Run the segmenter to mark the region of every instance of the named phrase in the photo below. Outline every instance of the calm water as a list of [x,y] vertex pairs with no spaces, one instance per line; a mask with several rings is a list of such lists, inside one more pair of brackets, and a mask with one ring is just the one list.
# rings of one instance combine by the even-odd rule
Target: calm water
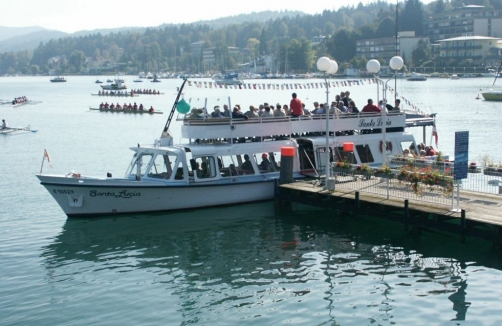
[[[403,227],[366,218],[341,217],[331,212],[298,205],[288,214],[275,213],[271,202],[240,206],[151,215],[133,215],[117,218],[67,219],[34,175],[40,171],[44,148],[51,154],[52,167],[45,163],[43,168],[45,173],[64,173],[72,171],[93,175],[123,174],[131,157],[129,147],[154,141],[164,126],[180,80],[164,80],[160,83],[132,83],[133,77],[125,77],[129,87],[157,88],[166,95],[136,97],[133,101],[165,111],[164,115],[136,115],[90,112],[88,108],[106,100],[123,103],[132,99],[90,96],[99,89],[94,77],[68,77],[68,83],[50,83],[48,77],[0,78],[0,98],[6,100],[23,95],[41,103],[14,108],[0,104],[1,116],[13,126],[29,125],[38,132],[0,138],[2,153],[0,171],[0,325],[290,325],[498,325],[502,320],[499,304],[502,291],[502,266],[500,257],[490,249],[490,244],[472,239],[461,245],[457,236],[423,233],[419,240],[403,233]],[[397,81],[398,93],[425,111],[438,113],[439,148],[446,153],[453,153],[454,131],[470,130],[471,161],[487,153],[500,162],[502,154],[493,150],[498,144],[501,104],[475,100],[480,88],[490,88],[492,79],[430,80],[423,82]],[[239,91],[199,89],[192,86],[186,88],[186,98],[199,107],[207,95],[217,97],[224,103],[231,95],[233,104],[289,103],[291,91]],[[349,90],[360,108],[369,97],[376,98],[376,84],[333,89],[330,96],[342,90]],[[304,102],[322,101],[327,97],[322,89],[295,90]],[[175,139],[180,137],[175,122],[173,132]],[[422,139],[421,129],[414,132]],[[425,138],[430,142],[430,129]],[[256,80],[261,84],[273,81]]]

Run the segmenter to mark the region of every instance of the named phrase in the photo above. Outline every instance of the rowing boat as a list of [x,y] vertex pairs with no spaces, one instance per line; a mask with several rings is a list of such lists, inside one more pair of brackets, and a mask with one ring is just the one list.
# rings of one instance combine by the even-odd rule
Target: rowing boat
[[139,97],[139,95],[135,94],[127,93],[123,94],[117,93],[91,93],[92,96],[105,96],[122,97]]
[[37,132],[37,130],[31,130],[29,126],[25,127],[11,127],[3,129],[0,129],[0,134],[3,135],[9,135],[27,132]]
[[124,113],[143,114],[163,114],[163,112],[161,111],[157,111],[151,112],[147,110],[141,110],[123,109],[119,109],[93,108],[91,107],[88,109],[93,110],[94,110],[102,112],[109,112]]

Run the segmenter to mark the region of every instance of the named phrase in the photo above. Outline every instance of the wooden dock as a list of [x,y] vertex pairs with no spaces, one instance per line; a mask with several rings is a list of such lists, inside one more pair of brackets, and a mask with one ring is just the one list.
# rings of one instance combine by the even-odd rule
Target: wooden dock
[[362,192],[340,188],[334,191],[329,191],[319,184],[319,180],[312,180],[308,181],[298,181],[277,186],[276,197],[277,205],[284,208],[290,203],[294,202],[321,207],[334,209],[343,213],[355,216],[363,215],[395,221],[403,223],[406,232],[410,227],[419,232],[426,229],[455,233],[460,235],[461,241],[465,241],[465,236],[473,236],[492,241],[495,247],[502,248],[502,196],[476,192],[460,191],[460,206],[461,212],[452,211],[452,207],[428,202],[394,197],[387,198],[386,194],[379,194]]

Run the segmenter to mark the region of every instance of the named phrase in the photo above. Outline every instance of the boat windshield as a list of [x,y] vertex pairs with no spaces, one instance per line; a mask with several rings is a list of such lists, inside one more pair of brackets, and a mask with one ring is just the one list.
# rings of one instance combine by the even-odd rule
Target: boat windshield
[[176,155],[170,152],[154,154],[156,153],[148,153],[135,153],[125,176],[140,176],[142,177],[146,175],[149,177],[166,179],[170,179],[173,174],[173,171],[176,171],[178,164]]

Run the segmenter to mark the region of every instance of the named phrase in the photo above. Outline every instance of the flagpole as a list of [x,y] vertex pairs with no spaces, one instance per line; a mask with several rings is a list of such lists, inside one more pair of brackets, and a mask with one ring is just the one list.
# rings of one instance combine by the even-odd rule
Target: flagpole
[[41,164],[40,174],[42,174],[43,167],[45,159],[46,154],[46,150],[44,148],[44,153],[43,158]]

